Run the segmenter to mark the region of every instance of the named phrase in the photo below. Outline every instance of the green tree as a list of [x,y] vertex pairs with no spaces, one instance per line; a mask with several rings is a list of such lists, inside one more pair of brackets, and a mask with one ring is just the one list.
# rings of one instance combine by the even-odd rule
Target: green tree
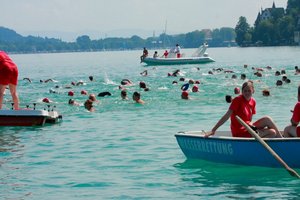
[[236,36],[236,41],[239,46],[246,46],[251,42],[252,38],[252,36],[250,26],[247,22],[247,21],[246,17],[242,16],[241,16],[235,28]]

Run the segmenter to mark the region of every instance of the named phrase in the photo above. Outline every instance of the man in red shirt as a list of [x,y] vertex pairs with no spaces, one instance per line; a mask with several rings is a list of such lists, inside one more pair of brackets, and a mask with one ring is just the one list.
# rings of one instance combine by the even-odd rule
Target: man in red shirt
[[291,125],[285,127],[284,132],[284,137],[300,137],[300,126],[298,126],[300,121],[300,84],[298,87],[298,101],[294,107],[293,114],[291,120]]
[[16,65],[4,51],[0,51],[0,109],[2,109],[2,105],[5,91],[7,84],[9,87],[10,91],[14,104],[14,109],[19,109],[19,100],[16,89],[18,81],[18,69]]
[[262,137],[282,137],[278,129],[273,121],[270,117],[266,116],[260,119],[253,123],[251,123],[252,117],[256,112],[255,105],[256,107],[256,102],[252,95],[254,91],[253,81],[246,81],[242,86],[242,94],[232,100],[232,102],[228,110],[224,115],[217,123],[213,128],[210,133],[206,134],[206,137],[210,136],[215,134],[216,130],[222,125],[231,117],[231,129],[233,137],[251,137],[247,130],[238,122],[235,116],[238,116],[244,121],[248,124]]

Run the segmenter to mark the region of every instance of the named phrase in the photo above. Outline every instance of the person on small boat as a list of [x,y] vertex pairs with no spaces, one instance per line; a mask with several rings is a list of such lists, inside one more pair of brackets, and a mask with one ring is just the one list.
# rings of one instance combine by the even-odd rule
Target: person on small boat
[[300,126],[298,126],[300,121],[300,84],[298,87],[298,102],[295,104],[292,117],[290,121],[291,123],[291,124],[285,127],[283,135],[285,136],[283,137],[300,137]]
[[153,55],[153,58],[158,58],[159,56],[157,51],[155,51]]
[[14,105],[13,106],[15,110],[19,110],[19,98],[17,93],[18,75],[18,68],[17,66],[12,60],[4,51],[0,51],[0,109],[2,109],[2,104],[6,87],[8,86],[13,100]]
[[163,53],[162,57],[167,58],[169,54],[168,50],[165,50],[164,55]]
[[176,44],[175,50],[174,53],[176,53],[176,57],[179,58],[181,57],[181,46],[180,48],[179,44]]
[[237,115],[244,121],[251,126],[253,130],[254,130],[262,137],[268,137],[273,138],[278,137],[282,137],[277,127],[271,118],[268,116],[263,117],[252,123],[252,117],[256,112],[256,101],[252,96],[254,92],[254,87],[252,81],[246,81],[242,86],[242,94],[238,96],[233,99],[228,110],[212,129],[210,133],[206,134],[206,137],[210,136],[215,134],[216,130],[222,125],[231,117],[231,131],[233,137],[252,137],[250,133],[238,122],[235,116]]
[[148,56],[148,49],[147,51],[146,47],[143,48],[143,53],[141,57],[140,56],[141,62],[142,63],[144,59]]
[[132,97],[135,102],[140,104],[144,104],[145,103],[141,98],[141,96],[139,92],[134,92]]

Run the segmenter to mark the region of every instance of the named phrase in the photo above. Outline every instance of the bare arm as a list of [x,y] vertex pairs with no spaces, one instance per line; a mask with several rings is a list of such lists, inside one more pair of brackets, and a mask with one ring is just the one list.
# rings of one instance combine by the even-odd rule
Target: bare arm
[[228,120],[232,113],[232,110],[228,109],[228,110],[223,116],[217,123],[213,128],[210,133],[205,136],[208,137],[211,135],[214,135],[217,129],[221,126]]
[[299,123],[296,122],[292,119],[291,120],[291,124],[292,126],[296,126],[300,123],[298,122]]

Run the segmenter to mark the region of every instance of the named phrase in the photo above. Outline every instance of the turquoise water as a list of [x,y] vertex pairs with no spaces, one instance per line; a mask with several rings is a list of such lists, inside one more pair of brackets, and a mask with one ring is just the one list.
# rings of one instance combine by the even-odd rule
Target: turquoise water
[[[22,107],[39,101],[37,108],[47,107],[40,101],[45,97],[51,99],[56,108],[63,116],[63,123],[38,127],[0,127],[0,199],[221,199],[258,198],[291,199],[300,197],[299,181],[290,176],[284,169],[277,169],[219,164],[198,160],[186,160],[175,139],[174,133],[184,130],[209,130],[226,111],[229,105],[225,101],[225,94],[233,95],[233,88],[244,83],[239,78],[235,80],[231,79],[232,74],[219,73],[209,76],[208,71],[219,67],[235,71],[238,77],[245,72],[248,78],[255,80],[256,91],[254,95],[257,101],[257,113],[253,120],[265,115],[271,115],[281,130],[288,124],[294,104],[297,100],[296,93],[300,78],[294,74],[294,66],[300,64],[300,47],[280,47],[276,48],[212,48],[207,51],[217,62],[204,65],[194,65],[145,67],[138,62],[141,51],[46,54],[11,55],[19,67],[20,77],[18,89]],[[92,113],[86,111],[83,107],[69,106],[66,85],[83,80],[85,85],[73,86],[76,101],[83,103],[87,97],[80,95],[81,89],[96,94],[107,90],[113,94],[109,97],[98,97],[100,103],[95,106],[96,111]],[[167,77],[167,73],[179,69],[184,73],[184,77],[201,81],[199,93],[189,93],[192,99],[187,101],[180,98],[180,86],[184,83],[179,81],[179,77]],[[133,81],[135,85],[128,88],[129,101],[122,101],[118,87],[123,77]],[[282,77],[274,77],[275,71],[285,69],[291,83],[276,88],[275,82]],[[146,105],[136,105],[130,98],[134,91],[140,91]],[[272,66],[273,70],[264,70],[262,78],[254,77],[251,67],[265,67]],[[145,93],[138,86],[139,81],[144,81],[151,90]],[[261,91],[265,88],[270,88],[271,96],[263,98]],[[40,83],[40,79],[45,80],[51,77],[56,82]],[[149,74],[146,78],[139,74],[147,68]],[[229,121],[220,128],[220,130],[229,130]],[[6,97],[6,107],[10,107],[10,98],[9,93]],[[186,54],[191,54],[195,49],[185,49]],[[31,77],[32,83],[22,80],[25,77]],[[87,79],[91,74],[96,80],[91,82]],[[174,80],[178,81],[179,85],[171,85]],[[58,93],[48,93],[52,88]],[[243,64],[248,64],[248,69],[243,68]],[[257,156],[254,151],[252,156]]]

